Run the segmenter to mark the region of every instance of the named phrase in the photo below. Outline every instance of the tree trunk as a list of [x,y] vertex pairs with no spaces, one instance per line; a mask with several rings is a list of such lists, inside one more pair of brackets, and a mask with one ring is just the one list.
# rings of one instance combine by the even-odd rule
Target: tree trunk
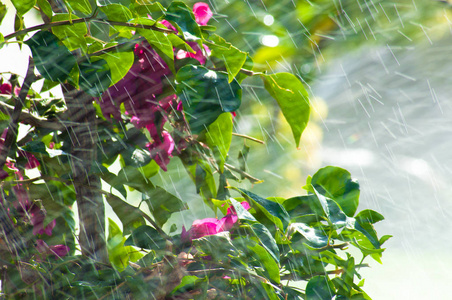
[[92,103],[93,97],[67,84],[63,86],[66,90],[64,93],[68,111],[69,119],[73,125],[67,127],[72,142],[71,161],[72,173],[79,215],[80,227],[79,241],[83,255],[102,263],[109,264],[108,252],[107,251],[105,233],[105,210],[102,195],[100,192],[101,184],[99,177],[92,174],[92,166],[95,164],[97,148],[96,144],[97,130],[95,109]]

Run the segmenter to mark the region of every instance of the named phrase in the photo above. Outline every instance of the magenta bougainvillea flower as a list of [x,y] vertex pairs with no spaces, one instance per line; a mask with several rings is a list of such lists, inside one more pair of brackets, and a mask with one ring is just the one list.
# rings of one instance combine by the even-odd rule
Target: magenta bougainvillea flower
[[[135,61],[128,73],[119,81],[105,92],[99,101],[104,117],[109,120],[114,119],[121,120],[120,106],[124,105],[126,115],[130,116],[130,121],[138,128],[145,128],[149,131],[153,141],[147,145],[152,157],[165,172],[175,147],[173,139],[169,133],[162,129],[167,120],[167,116],[174,107],[179,107],[176,94],[162,98],[158,96],[162,94],[166,77],[171,75],[171,71],[163,60],[146,41],[136,45],[134,50]],[[181,59],[189,57],[197,59],[201,64],[205,64],[210,51],[205,45],[202,50],[196,42],[187,42],[196,53],[191,53],[179,49],[174,58]],[[194,5],[193,10],[196,20],[201,25],[206,25],[213,14],[209,7],[206,3],[199,2]],[[164,19],[161,23],[168,28],[177,32],[176,28]]]
[[36,249],[41,255],[45,255],[45,256],[49,255],[53,255],[57,257],[61,257],[65,256],[69,253],[70,249],[68,246],[64,245],[60,245],[48,246],[43,240],[40,239],[36,240]]
[[208,4],[201,2],[199,2],[194,4],[193,8],[193,12],[195,16],[196,22],[200,25],[206,25],[210,19],[213,15],[213,14],[210,8],[209,8]]
[[[216,234],[225,231],[229,231],[234,225],[238,219],[236,212],[233,208],[228,208],[227,213],[224,217],[220,219],[212,218],[207,218],[194,221],[191,227],[188,231],[183,226],[181,236],[181,240],[185,242],[200,238],[204,236]],[[248,202],[245,201],[240,203],[246,210],[250,210],[250,206]]]

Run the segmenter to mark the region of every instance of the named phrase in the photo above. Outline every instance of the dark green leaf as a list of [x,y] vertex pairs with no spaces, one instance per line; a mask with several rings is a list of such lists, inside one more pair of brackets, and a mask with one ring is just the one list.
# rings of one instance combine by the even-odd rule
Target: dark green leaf
[[358,207],[360,190],[359,185],[356,181],[352,179],[350,173],[346,170],[338,167],[328,166],[321,169],[312,177],[311,183],[314,188],[321,194],[336,201],[347,216],[353,217]]
[[201,66],[186,65],[179,70],[176,77],[178,83],[178,93],[183,102],[184,109],[189,119],[190,127],[193,133],[199,133],[216,120],[219,115],[224,112],[231,112],[236,110],[240,107],[241,101],[241,88],[236,81],[229,82],[226,74],[213,71]]
[[141,213],[140,209],[136,207],[129,204],[113,194],[110,194],[105,197],[107,201],[121,221],[123,225],[124,234],[126,235],[131,233],[135,229],[141,226],[141,225],[145,225],[145,221]]
[[198,40],[201,36],[201,31],[198,24],[196,23],[194,15],[191,8],[188,7],[184,2],[178,1],[173,1],[167,10],[166,16],[166,20],[173,22],[180,28],[185,39],[191,41]]
[[328,245],[328,236],[326,236],[323,230],[314,227],[314,228],[307,225],[303,223],[292,223],[291,228],[295,231],[299,233],[307,240],[307,244],[312,247],[315,248],[322,248]]
[[289,73],[276,73],[278,74],[266,75],[262,75],[261,78],[263,79],[265,88],[269,93],[278,103],[285,118],[291,127],[296,146],[299,147],[300,138],[302,133],[306,127],[309,119],[310,111],[309,97],[301,81],[295,76]]
[[276,262],[279,263],[280,256],[280,252],[278,247],[274,238],[266,227],[260,223],[254,223],[250,225],[259,240],[261,244],[269,253]]
[[233,127],[232,116],[230,113],[223,113],[211,124],[208,126],[206,134],[206,140],[207,144],[212,150],[215,157],[221,173],[223,173],[224,169],[224,164],[226,160],[229,150],[231,144]]
[[11,1],[19,14],[23,16],[23,15],[31,9],[36,4],[36,0],[11,0]]
[[[217,262],[230,259],[230,257],[238,257],[238,252],[236,248],[233,244],[231,240],[229,232],[221,232],[217,234],[213,235],[209,235],[193,240],[193,246],[204,253],[204,254],[212,256],[212,260]],[[218,246],[221,245],[221,247]]]
[[124,166],[118,174],[118,179],[121,183],[129,186],[143,193],[148,195],[153,193],[154,187],[151,181],[146,178],[144,174],[139,171],[138,169],[131,166]]
[[167,221],[173,213],[188,209],[184,202],[161,187],[157,186],[153,189],[148,191],[149,198],[145,200],[146,204],[148,205],[149,209],[155,220],[159,226],[163,226]]
[[43,77],[52,81],[64,81],[67,77],[76,63],[76,59],[68,49],[67,47],[61,44],[61,43],[55,35],[47,31],[38,31],[35,35],[25,42],[30,48],[32,52],[36,67]]
[[243,189],[237,188],[238,191],[246,198],[251,200],[259,206],[262,210],[265,215],[283,231],[285,231],[290,221],[289,215],[282,205],[279,203],[267,200],[253,193]]
[[311,278],[308,283],[306,287],[306,300],[331,300],[335,294],[333,287],[333,285],[327,276],[316,276]]
[[100,97],[103,92],[108,89],[111,83],[111,72],[107,62],[103,59],[93,60],[88,59],[83,62],[79,64],[80,73],[79,78],[79,84],[82,89],[88,94],[94,97]]
[[157,230],[152,227],[145,225],[143,225],[133,231],[131,235],[125,242],[124,246],[135,246],[146,249],[159,250],[164,250],[166,246],[166,241],[160,234]]
[[231,197],[230,201],[236,213],[239,220],[251,221],[252,222],[257,222],[257,221],[252,214],[247,211],[241,204],[241,203],[236,200],[232,198]]
[[375,249],[380,249],[380,245],[379,240],[377,236],[377,234],[372,224],[371,223],[363,222],[356,220],[355,225],[355,229],[364,234],[367,238],[372,244]]

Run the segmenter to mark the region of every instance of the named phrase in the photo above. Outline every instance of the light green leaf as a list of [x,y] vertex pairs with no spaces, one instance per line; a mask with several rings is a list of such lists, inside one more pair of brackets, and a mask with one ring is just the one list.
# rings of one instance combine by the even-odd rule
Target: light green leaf
[[36,4],[36,0],[11,0],[12,3],[16,9],[18,13],[22,16],[32,8]]
[[299,147],[301,135],[306,127],[309,120],[310,110],[309,97],[301,81],[295,76],[289,73],[278,73],[270,75],[261,75],[266,89],[269,93],[277,102],[286,120],[290,124],[295,141],[296,146]]
[[[214,43],[205,42],[206,46],[207,44],[211,50],[211,56],[216,57],[222,60],[226,69],[228,74],[228,79],[230,83],[234,79],[241,69],[246,61],[247,55],[246,53],[240,50],[224,40],[223,38],[215,34],[214,34],[209,37]],[[216,67],[221,67],[220,65]]]
[[[88,31],[85,23],[77,23],[70,25],[56,26],[52,28],[52,31],[71,51],[81,47],[86,49],[86,42],[84,38]],[[69,14],[57,14],[52,17],[52,22],[66,21],[71,20],[79,19],[79,18]]]
[[121,51],[111,51],[106,53],[98,56],[103,59],[107,62],[110,69],[111,75],[111,85],[113,85],[123,78],[128,72],[134,62],[134,55],[133,51],[129,51],[125,52]]
[[166,34],[156,31],[152,30],[138,29],[138,33],[142,36],[145,37],[149,44],[154,47],[155,50],[160,52],[162,58],[174,74],[176,73],[174,66],[174,59],[173,46],[171,42],[168,38]]
[[92,13],[92,8],[90,3],[89,0],[65,0],[66,5],[72,10],[76,10],[88,15]]
[[211,148],[216,159],[221,173],[223,173],[224,169],[224,164],[226,160],[229,150],[231,144],[232,136],[232,132],[233,126],[232,117],[231,113],[222,113],[213,123],[208,126],[206,134],[206,139],[207,145]]
[[[0,24],[1,24],[7,12],[7,8],[6,5],[0,2]],[[0,41],[0,42],[4,42],[2,41]]]
[[123,22],[127,22],[132,19],[133,16],[130,10],[125,6],[119,4],[113,3],[115,4],[110,4],[105,6],[101,6],[100,9],[108,18],[108,20],[112,21]]

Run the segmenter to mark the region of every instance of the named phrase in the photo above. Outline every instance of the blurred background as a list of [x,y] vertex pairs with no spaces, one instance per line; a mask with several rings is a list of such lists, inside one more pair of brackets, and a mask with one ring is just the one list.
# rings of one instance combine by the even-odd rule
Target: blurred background
[[[301,194],[307,176],[324,166],[333,165],[347,169],[361,184],[360,210],[370,208],[383,214],[387,220],[376,224],[379,235],[389,234],[394,236],[386,243],[381,265],[369,258],[370,268],[360,270],[366,281],[364,289],[374,299],[452,299],[450,287],[452,260],[449,250],[452,246],[451,197],[452,149],[452,86],[450,80],[452,63],[449,58],[452,48],[452,7],[448,1],[404,0],[400,1],[326,0],[315,1],[291,0],[217,0],[208,2],[215,14],[209,24],[217,27],[218,34],[235,45],[252,54],[256,71],[291,72],[301,77],[310,94],[313,107],[310,122],[302,138],[300,148],[296,149],[289,127],[284,121],[275,101],[267,96],[261,83],[250,80],[244,82],[243,106],[234,121],[235,131],[265,141],[265,146],[248,140],[245,145],[250,148],[247,163],[249,173],[264,181],[257,185],[244,180],[241,185],[264,197],[277,196],[289,197]],[[199,199],[180,162],[173,158],[166,173],[161,173],[155,181],[190,203]],[[25,72],[28,53],[27,46],[20,52],[16,46],[10,45],[0,50],[0,71]],[[189,227],[194,219],[213,215],[207,207],[191,205],[191,211],[173,215],[173,222]],[[236,137],[229,163],[236,165],[239,150],[245,150],[243,138]],[[13,31],[14,9],[10,10],[0,29],[4,35]],[[30,12],[25,20],[27,27],[40,21]]]

